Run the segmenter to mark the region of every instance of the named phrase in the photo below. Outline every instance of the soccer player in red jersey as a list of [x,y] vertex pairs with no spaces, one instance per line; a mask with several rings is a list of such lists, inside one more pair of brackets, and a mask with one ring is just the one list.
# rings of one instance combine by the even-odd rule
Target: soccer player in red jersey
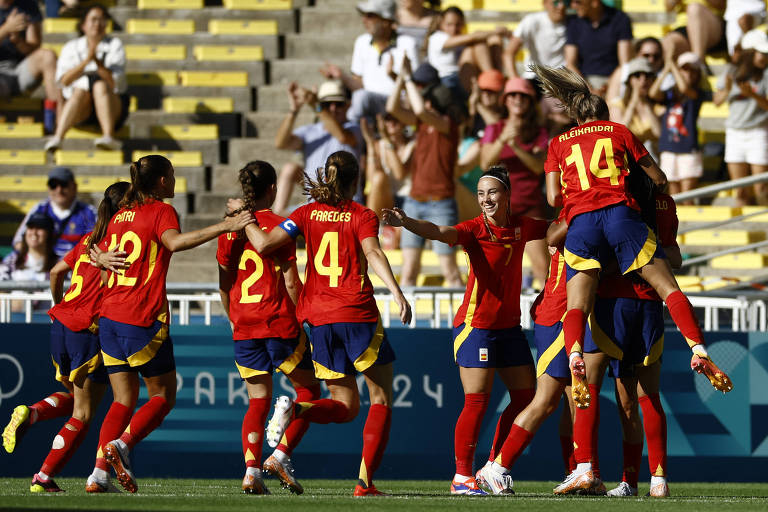
[[[241,377],[245,381],[250,403],[242,423],[242,444],[246,467],[242,488],[247,494],[270,494],[263,482],[261,460],[264,429],[272,395],[272,372],[278,370],[284,373],[295,388],[299,403],[320,398],[320,387],[313,374],[309,346],[304,332],[296,319],[295,306],[302,287],[296,266],[295,244],[288,244],[267,256],[259,255],[241,231],[220,235],[218,240],[219,286],[223,306],[232,325],[236,365]],[[275,214],[270,209],[276,195],[276,172],[268,162],[254,160],[238,172],[244,198],[243,208],[252,213],[262,229],[271,230],[285,219]],[[299,495],[304,490],[295,477],[290,454],[308,428],[307,420],[296,420],[291,423],[273,454],[265,461],[263,469],[280,479],[282,484]]]
[[[673,319],[692,349],[691,368],[707,376],[716,388],[725,392],[731,389],[730,380],[708,357],[700,327],[690,304],[679,288],[651,229],[641,220],[637,203],[628,191],[624,180],[629,173],[628,162],[631,158],[661,188],[666,184],[666,177],[639,141],[622,125],[607,121],[608,109],[604,99],[591,93],[588,84],[580,75],[564,68],[557,69],[532,65],[548,94],[559,99],[570,116],[578,122],[578,126],[556,137],[550,145],[545,166],[548,202],[553,206],[563,206],[568,224],[564,254],[567,265],[567,310],[563,321],[564,341],[574,380],[574,390],[583,389],[588,374],[583,355],[586,316],[592,311],[601,263],[599,253],[607,248],[615,254],[620,274],[635,272],[652,286],[666,303]],[[596,484],[590,461],[578,463],[576,470],[555,490],[559,493],[565,493]],[[578,407],[588,408],[590,394],[573,396]],[[597,379],[588,382],[596,386]]]
[[405,325],[411,322],[411,309],[394,278],[388,261],[380,246],[378,238],[379,220],[374,212],[352,201],[359,177],[359,164],[351,153],[340,151],[329,155],[324,169],[318,169],[315,179],[306,175],[306,192],[315,202],[297,208],[278,228],[267,232],[252,226],[246,229],[248,239],[259,254],[267,255],[304,234],[308,257],[305,282],[297,306],[298,320],[309,324],[315,376],[325,380],[332,398],[295,403],[288,397],[279,397],[267,428],[267,442],[279,440],[294,417],[317,423],[341,423],[351,421],[359,411],[359,395],[355,377],[356,371],[364,374],[371,404],[363,433],[363,454],[355,496],[381,495],[373,483],[373,475],[380,463],[388,440],[391,420],[392,386],[394,353],[387,339],[373,295],[373,287],[367,275],[368,263],[385,283],[399,307],[401,320]]
[[492,479],[484,477],[492,475],[481,470],[476,481],[472,465],[482,419],[487,409],[494,378],[497,373],[508,389],[511,401],[499,419],[492,452],[498,452],[509,431],[511,421],[534,397],[535,380],[533,362],[528,343],[520,327],[520,300],[523,254],[526,242],[545,238],[547,227],[546,221],[510,214],[509,177],[504,167],[493,167],[481,175],[476,194],[483,214],[454,226],[439,226],[427,221],[409,218],[401,209],[384,210],[384,220],[394,226],[401,226],[422,237],[452,245],[462,244],[469,260],[470,270],[464,300],[454,319],[454,355],[464,390],[464,406],[455,427],[455,449],[456,471],[451,486],[451,494],[477,495],[513,493],[511,476],[507,473]]
[[[192,248],[228,232],[238,231],[254,221],[250,212],[243,212],[206,228],[186,233],[180,233],[178,216],[174,208],[162,201],[174,196],[175,179],[172,163],[163,156],[149,155],[139,159],[130,166],[131,185],[121,204],[121,210],[115,214],[109,223],[105,237],[97,243],[100,250],[117,249],[127,252],[126,263],[130,266],[122,273],[108,272],[101,309],[99,331],[102,354],[113,391],[114,400],[101,427],[96,466],[92,475],[94,481],[103,483],[107,480],[106,462],[113,467],[122,486],[130,492],[136,492],[137,485],[129,464],[129,450],[159,426],[174,404],[177,383],[169,325],[170,320],[166,295],[166,277],[172,253]],[[139,391],[139,372],[143,376],[150,400],[133,414]]]
[[[86,436],[91,419],[106,389],[107,377],[100,353],[97,324],[101,299],[101,278],[99,269],[91,264],[89,249],[95,238],[102,236],[111,217],[116,212],[129,183],[114,183],[107,188],[99,208],[94,230],[86,235],[50,271],[50,286],[55,306],[48,311],[53,323],[51,330],[51,353],[57,379],[70,393],[57,392],[33,406],[19,405],[14,410],[11,422],[3,433],[5,449],[10,453],[31,423],[67,414],[73,415],[54,438],[53,445],[40,470],[33,478],[30,492],[57,492],[62,491],[52,478],[63,468]],[[71,285],[67,293],[63,293],[63,281],[72,270]]]

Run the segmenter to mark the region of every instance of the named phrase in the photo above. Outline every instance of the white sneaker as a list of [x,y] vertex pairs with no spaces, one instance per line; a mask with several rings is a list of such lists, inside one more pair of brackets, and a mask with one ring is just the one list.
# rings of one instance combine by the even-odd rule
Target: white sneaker
[[61,143],[62,143],[62,139],[58,137],[54,136],[47,140],[44,146],[44,150],[47,152],[52,152],[60,149]]
[[476,472],[475,479],[478,486],[490,494],[501,495],[509,495],[514,494],[513,485],[513,480],[510,474],[501,473],[497,471],[488,464]]
[[616,497],[621,497],[638,496],[638,489],[629,485],[627,482],[621,481],[617,487],[606,492],[607,496]]
[[266,430],[266,439],[269,446],[273,448],[277,447],[286,429],[294,417],[294,401],[289,397],[284,395],[277,398],[275,405],[274,412],[267,425]]
[[107,150],[111,151],[120,149],[122,146],[121,142],[109,136],[103,136],[94,140],[94,144],[98,149]]

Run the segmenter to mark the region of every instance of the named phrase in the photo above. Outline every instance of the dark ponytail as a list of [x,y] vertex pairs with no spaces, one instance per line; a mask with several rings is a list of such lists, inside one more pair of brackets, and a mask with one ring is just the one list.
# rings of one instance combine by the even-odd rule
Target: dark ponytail
[[324,168],[317,168],[315,181],[305,172],[305,193],[317,202],[336,207],[345,198],[344,193],[353,182],[359,177],[359,165],[354,155],[345,151],[337,151],[329,156]]
[[152,198],[160,200],[163,198],[157,195],[156,190],[157,183],[160,178],[168,176],[172,169],[172,164],[168,159],[160,155],[147,155],[132,163],[130,167],[131,185],[124,197],[123,201],[120,206],[125,208],[129,208],[140,205]]
[[127,182],[118,182],[108,186],[104,193],[104,197],[99,205],[97,213],[97,219],[88,243],[88,248],[89,252],[106,234],[109,223],[111,219],[120,208],[120,205],[131,184]]
[[263,198],[271,185],[276,185],[276,172],[273,166],[265,161],[258,160],[250,162],[239,171],[238,179],[242,187],[245,209],[252,212],[256,209],[255,205],[257,200]]

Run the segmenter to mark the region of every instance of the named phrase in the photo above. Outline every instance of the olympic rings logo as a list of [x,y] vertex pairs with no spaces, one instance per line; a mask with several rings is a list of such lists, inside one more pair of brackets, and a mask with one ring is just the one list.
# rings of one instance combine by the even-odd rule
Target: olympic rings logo
[[[0,385],[0,405],[3,399],[10,398],[16,395],[22,388],[24,380],[24,375],[22,367],[18,360],[14,357],[8,354],[0,354],[0,361],[7,360],[15,367],[18,374],[18,379],[17,383],[13,389],[7,392],[4,391]],[[8,375],[10,372],[3,371],[2,375]]]

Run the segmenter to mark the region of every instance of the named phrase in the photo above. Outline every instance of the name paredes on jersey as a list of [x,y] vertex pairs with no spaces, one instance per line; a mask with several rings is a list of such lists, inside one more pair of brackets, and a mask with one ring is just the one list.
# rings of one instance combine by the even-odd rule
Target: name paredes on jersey
[[569,131],[563,134],[558,137],[558,141],[562,142],[581,135],[589,133],[600,132],[613,132],[614,127],[610,125],[596,125],[592,126],[588,126],[576,128]]
[[113,222],[118,223],[126,221],[129,222],[134,222],[136,211],[125,211],[120,213],[115,216]]
[[313,210],[310,215],[310,220],[325,222],[350,222],[352,214],[353,213],[349,212],[329,211]]

